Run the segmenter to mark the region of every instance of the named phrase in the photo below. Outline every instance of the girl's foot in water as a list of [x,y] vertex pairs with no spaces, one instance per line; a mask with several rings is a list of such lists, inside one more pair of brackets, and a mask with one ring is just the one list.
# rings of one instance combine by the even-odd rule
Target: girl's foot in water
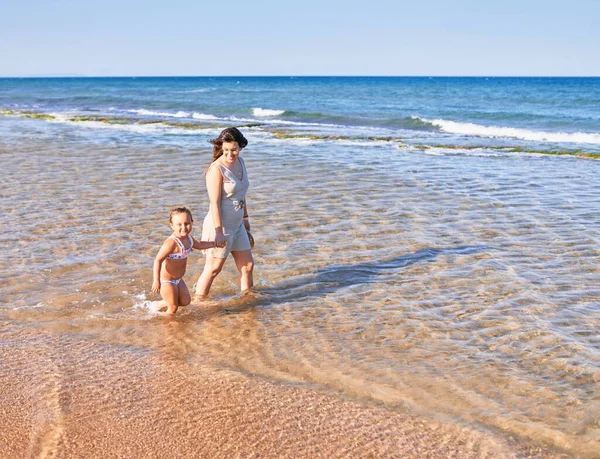
[[164,312],[168,309],[165,301],[164,300],[161,300],[157,301],[151,301],[149,307],[152,312]]

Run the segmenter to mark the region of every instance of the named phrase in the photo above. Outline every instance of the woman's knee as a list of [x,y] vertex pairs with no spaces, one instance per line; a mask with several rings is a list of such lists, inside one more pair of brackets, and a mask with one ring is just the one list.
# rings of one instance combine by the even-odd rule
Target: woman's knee
[[253,260],[249,260],[242,264],[240,271],[245,274],[249,274],[253,272],[254,265],[254,261]]
[[213,277],[214,277],[220,273],[223,267],[223,263],[219,262],[215,262],[217,263],[212,263],[205,265],[204,270]]

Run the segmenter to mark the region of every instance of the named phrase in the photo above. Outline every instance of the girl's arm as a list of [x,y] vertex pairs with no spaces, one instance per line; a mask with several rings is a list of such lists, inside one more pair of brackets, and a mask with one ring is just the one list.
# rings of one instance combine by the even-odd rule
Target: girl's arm
[[210,205],[212,218],[215,229],[215,247],[224,247],[225,243],[225,239],[223,232],[220,208],[220,203],[223,178],[218,165],[215,167],[210,167],[206,175],[206,182]]
[[152,292],[157,294],[160,290],[161,285],[160,278],[160,273],[162,264],[168,255],[174,252],[176,243],[172,238],[167,238],[163,243],[154,261],[153,268],[153,279]]
[[192,237],[193,244],[193,248],[201,250],[215,247],[215,242],[213,241],[199,241],[197,240]]

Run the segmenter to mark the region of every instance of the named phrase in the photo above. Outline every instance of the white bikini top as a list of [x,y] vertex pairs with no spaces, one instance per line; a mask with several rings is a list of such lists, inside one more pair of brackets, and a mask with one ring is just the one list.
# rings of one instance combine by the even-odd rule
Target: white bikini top
[[183,243],[178,238],[173,235],[170,236],[176,243],[182,252],[169,254],[167,258],[170,259],[186,259],[193,250],[193,241],[191,235],[188,234],[188,240],[190,244],[188,249],[186,249]]

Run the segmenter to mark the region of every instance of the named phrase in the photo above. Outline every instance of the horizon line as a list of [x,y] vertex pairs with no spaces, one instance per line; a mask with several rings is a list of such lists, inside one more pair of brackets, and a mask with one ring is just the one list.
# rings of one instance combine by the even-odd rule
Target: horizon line
[[45,75],[26,75],[8,76],[0,75],[0,79],[24,79],[47,78],[45,79],[60,78],[599,78],[600,75],[457,75],[362,75],[325,74],[321,75],[242,75],[85,75],[67,74]]

